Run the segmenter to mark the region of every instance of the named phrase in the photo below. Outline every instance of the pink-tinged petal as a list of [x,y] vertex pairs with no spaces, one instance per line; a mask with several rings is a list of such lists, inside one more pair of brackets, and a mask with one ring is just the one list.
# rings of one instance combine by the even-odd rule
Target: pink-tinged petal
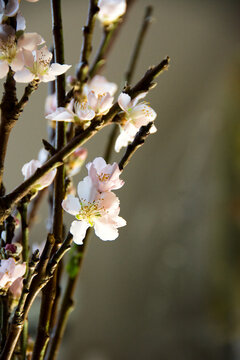
[[24,65],[24,56],[22,51],[20,50],[21,51],[17,51],[16,55],[12,62],[11,61],[11,66],[12,70],[16,72],[17,71],[19,71],[23,69]]
[[92,120],[95,116],[95,112],[94,110],[90,108],[87,108],[83,110],[79,109],[78,108],[77,114],[80,120],[87,121],[88,121]]
[[111,241],[116,239],[119,235],[117,228],[112,224],[110,223],[106,217],[98,217],[100,218],[96,218],[94,222],[94,227],[95,233],[101,240],[106,241]]
[[36,51],[36,60],[37,62],[41,61],[45,61],[46,63],[50,63],[50,62],[52,59],[53,54],[49,51],[46,45],[44,46],[40,49]]
[[7,61],[0,61],[0,79],[4,78],[7,74],[9,69],[9,65],[8,65]]
[[134,121],[135,124],[138,128],[149,123],[149,122],[154,121],[157,115],[155,111],[149,106],[145,104],[139,104],[138,106],[137,104],[129,115],[132,121]]
[[38,154],[38,160],[39,160],[41,164],[43,164],[47,161],[49,154],[49,153],[45,148],[41,148]]
[[141,93],[132,100],[132,106],[135,107],[139,100],[145,98],[145,97],[147,94],[147,92],[143,92],[145,93]]
[[17,43],[18,48],[23,48],[26,50],[30,51],[34,51],[37,47],[37,46],[41,45],[45,42],[43,38],[37,33],[24,33],[19,39]]
[[72,195],[68,195],[67,198],[62,201],[62,206],[65,211],[72,215],[76,216],[80,212],[81,208],[81,206],[78,198]]
[[127,112],[129,107],[131,104],[131,97],[127,94],[122,92],[119,96],[118,99],[118,103],[120,107],[123,111]]
[[64,73],[69,69],[70,69],[72,65],[68,65],[64,64],[63,65],[56,63],[52,63],[49,70],[49,73],[55,76],[56,76],[60,75]]
[[15,263],[13,270],[11,272],[11,276],[13,281],[14,281],[19,277],[24,276],[24,275],[26,271],[26,265],[25,263],[21,264],[17,264]]
[[8,0],[8,2],[5,8],[5,11],[4,12],[6,16],[10,17],[14,16],[17,12],[19,8],[19,4],[18,0]]
[[19,31],[24,31],[26,27],[26,23],[25,19],[21,13],[22,12],[18,11],[16,19],[16,32]]
[[43,176],[36,182],[35,187],[38,189],[36,190],[40,190],[44,188],[49,186],[53,181],[56,175],[56,169],[54,169],[48,172]]
[[95,93],[93,92],[95,91],[90,91],[87,96],[88,101],[89,105],[95,112],[97,111],[98,99]]
[[79,182],[78,185],[77,189],[78,195],[80,199],[80,202],[94,202],[92,201],[96,199],[98,193],[94,185],[89,176],[86,177],[82,180],[84,181]]
[[16,279],[12,284],[9,289],[12,294],[14,298],[19,298],[21,296],[23,285],[23,279],[24,278],[20,277]]
[[83,244],[83,241],[86,235],[86,233],[87,229],[91,226],[85,221],[73,221],[70,228],[70,232],[73,236],[73,240],[76,244],[81,245]]
[[32,74],[29,70],[25,68],[26,69],[20,70],[22,71],[18,71],[14,74],[14,78],[16,82],[23,83],[30,83],[35,78],[34,74]]
[[60,107],[56,109],[56,111],[46,116],[46,119],[50,120],[59,121],[74,122],[74,115],[75,115],[72,111],[67,109],[63,107]]
[[101,173],[103,168],[107,165],[105,160],[101,157],[98,157],[94,159],[92,163],[89,163],[86,165],[87,169],[89,169],[91,165],[92,164],[93,164],[96,169],[98,173]]
[[22,51],[24,59],[24,65],[27,67],[32,68],[34,63],[34,57],[32,52],[24,49],[22,49]]
[[111,96],[113,96],[117,90],[117,85],[114,83],[107,81],[107,79],[103,76],[99,75],[95,75],[86,86],[86,87],[84,90],[85,94],[87,95],[90,90],[94,91],[97,96],[100,94],[106,93],[106,92],[110,93]]
[[118,213],[119,213],[120,209],[119,206],[120,202],[118,197],[112,192],[103,192],[99,197],[101,200],[101,206],[103,206],[104,210],[105,210],[109,213],[108,214],[114,213],[115,214],[117,209]]
[[25,164],[24,165],[22,168],[22,173],[24,177],[24,180],[28,179],[31,176],[36,172],[37,168],[40,168],[42,164],[41,163],[39,160],[34,160],[34,159],[29,162]]
[[99,110],[98,108],[99,113],[104,115],[108,112],[111,107],[113,103],[114,98],[108,93],[104,96],[103,95],[100,101]]

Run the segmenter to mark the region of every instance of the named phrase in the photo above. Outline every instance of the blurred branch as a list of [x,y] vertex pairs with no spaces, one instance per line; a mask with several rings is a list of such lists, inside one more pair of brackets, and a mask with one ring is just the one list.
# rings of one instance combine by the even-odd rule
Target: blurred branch
[[145,12],[142,24],[139,33],[130,62],[128,70],[126,73],[126,82],[129,84],[131,82],[134,71],[136,68],[136,64],[139,57],[140,51],[142,47],[144,39],[150,24],[152,20],[152,15],[153,9],[150,5],[145,8]]

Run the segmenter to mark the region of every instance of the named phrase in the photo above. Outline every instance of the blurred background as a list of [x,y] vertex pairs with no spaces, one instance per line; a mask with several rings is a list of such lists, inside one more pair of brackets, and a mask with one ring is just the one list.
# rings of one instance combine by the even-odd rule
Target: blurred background
[[[78,287],[74,312],[70,316],[59,359],[74,358],[84,360],[181,360],[240,359],[240,101],[240,76],[239,1],[219,0],[136,0],[129,13],[126,24],[122,27],[103,73],[109,81],[117,82],[121,91],[123,75],[126,71],[146,5],[154,5],[154,20],[146,37],[133,81],[137,81],[149,66],[158,63],[168,54],[171,59],[171,68],[157,79],[158,85],[146,98],[158,114],[156,122],[158,133],[149,137],[143,148],[138,151],[124,173],[125,186],[117,192],[121,200],[121,216],[127,220],[128,226],[121,229],[119,238],[113,242],[102,242],[93,235],[89,244]],[[21,166],[37,156],[43,138],[47,138],[46,123],[44,116],[44,103],[48,86],[41,84],[39,90],[33,95],[22,116],[12,133],[7,156],[7,164],[4,183],[9,191],[22,181]],[[65,49],[65,63],[74,65],[67,75],[74,75],[75,65],[78,61],[82,38],[81,29],[86,20],[88,1],[62,0]],[[42,0],[34,4],[22,1],[21,8],[27,22],[27,31],[40,33],[51,46],[51,18],[49,1]],[[106,128],[87,144],[89,153],[88,161],[103,154],[105,145],[110,129]],[[37,225],[31,232],[31,241],[40,243],[46,236],[45,228],[47,205],[43,204]],[[101,36],[100,25],[96,25],[93,53]],[[35,312],[39,301],[31,315],[33,332],[37,325]],[[81,174],[76,176],[77,183],[86,175],[85,169]],[[113,156],[113,160],[119,161],[123,153]],[[65,219],[68,225],[72,218],[66,214]],[[19,94],[24,89],[20,85]]]

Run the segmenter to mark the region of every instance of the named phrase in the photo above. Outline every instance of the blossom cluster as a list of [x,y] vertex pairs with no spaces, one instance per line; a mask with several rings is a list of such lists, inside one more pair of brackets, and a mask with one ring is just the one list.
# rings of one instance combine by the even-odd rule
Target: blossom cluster
[[[52,53],[48,51],[46,44],[40,48],[38,47],[45,43],[44,39],[37,33],[26,33],[25,30],[26,27],[25,20],[19,10],[19,0],[9,0],[6,5],[4,0],[0,0],[0,78],[4,78],[7,74],[10,68],[14,73],[14,79],[20,83],[28,83],[34,80],[45,82],[48,82],[56,79],[56,76],[63,74],[72,66],[68,65],[63,65],[56,63],[51,63],[52,57]],[[16,28],[12,27],[8,22],[8,18],[14,16],[16,17]],[[33,0],[29,0],[27,1],[34,2]]]
[[[7,244],[1,248],[0,261],[0,294],[6,294],[9,289],[14,298],[18,298],[21,294],[23,283],[23,277],[26,271],[26,263],[20,263],[19,259],[20,253],[21,255],[22,248],[21,244],[17,243],[13,244]],[[3,238],[2,242],[4,242]],[[3,233],[2,236],[3,237]]]
[[122,187],[124,183],[119,177],[121,173],[117,163],[107,164],[103,158],[99,157],[87,164],[88,175],[83,180],[79,182],[77,190],[79,196],[68,195],[66,199],[63,199],[62,206],[65,211],[75,216],[77,220],[73,221],[70,228],[70,231],[73,236],[73,241],[78,244],[82,244],[86,234],[87,229],[90,227],[94,227],[95,233],[101,240],[115,240],[118,236],[118,228],[126,225],[126,221],[121,217],[119,215],[120,209],[119,205],[120,203],[118,197],[111,190],[116,190]]

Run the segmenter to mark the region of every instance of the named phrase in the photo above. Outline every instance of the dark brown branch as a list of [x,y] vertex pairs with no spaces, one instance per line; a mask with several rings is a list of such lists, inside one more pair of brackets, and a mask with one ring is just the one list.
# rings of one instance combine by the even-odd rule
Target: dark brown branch
[[146,125],[147,126],[142,126],[135,136],[135,137],[132,143],[128,145],[125,153],[118,165],[120,170],[123,170],[129,162],[131,158],[138,148],[142,146],[150,133],[150,130],[153,124],[153,122],[151,122]]
[[76,73],[77,78],[80,84],[79,85],[79,90],[78,88],[79,93],[81,93],[83,85],[87,80],[87,76],[89,68],[89,59],[92,49],[92,41],[93,31],[95,23],[97,12],[98,14],[99,9],[97,5],[98,0],[90,0],[89,7],[88,17],[87,21],[87,25],[83,27],[83,43],[78,67]]
[[[38,329],[32,359],[35,360],[43,359],[49,338],[50,326],[53,305],[55,300],[57,283],[57,271],[44,288],[43,290]],[[57,251],[58,245],[62,243],[63,225],[63,210],[61,204],[65,196],[64,173],[64,164],[58,167],[56,176],[54,182],[53,211],[53,235],[56,242],[53,248],[53,252]],[[52,22],[54,53],[54,58],[57,63],[64,64],[64,55],[63,34],[61,8],[61,0],[51,0]],[[61,150],[65,144],[66,137],[65,130],[65,122],[56,122],[55,139],[55,147],[57,151]],[[57,106],[59,107],[64,106],[65,100],[65,74],[57,77],[55,82],[57,97]]]
[[75,245],[73,249],[74,252],[71,257],[69,261],[72,262],[74,257],[74,264],[76,271],[73,276],[69,274],[66,288],[64,294],[60,310],[55,328],[53,334],[49,347],[49,351],[47,355],[46,360],[55,360],[59,349],[66,325],[68,318],[70,313],[73,309],[74,302],[73,297],[77,283],[78,278],[80,273],[82,263],[86,248],[89,238],[91,232],[91,228],[89,228],[85,237],[83,245]]
[[[0,360],[10,360],[15,347],[20,335],[23,328],[24,321],[27,317],[32,304],[36,297],[44,286],[47,284],[54,274],[54,270],[61,260],[63,256],[69,248],[69,244],[71,241],[71,237],[68,236],[66,240],[62,244],[56,256],[54,256],[54,261],[50,260],[51,264],[49,266],[48,264],[51,256],[51,252],[55,242],[55,240],[52,234],[49,234],[42,254],[40,260],[37,265],[34,271],[30,262],[29,269],[32,269],[24,285],[23,291],[17,308],[12,319],[10,328],[5,346],[1,355]],[[36,259],[35,264],[38,260],[35,256]]]

